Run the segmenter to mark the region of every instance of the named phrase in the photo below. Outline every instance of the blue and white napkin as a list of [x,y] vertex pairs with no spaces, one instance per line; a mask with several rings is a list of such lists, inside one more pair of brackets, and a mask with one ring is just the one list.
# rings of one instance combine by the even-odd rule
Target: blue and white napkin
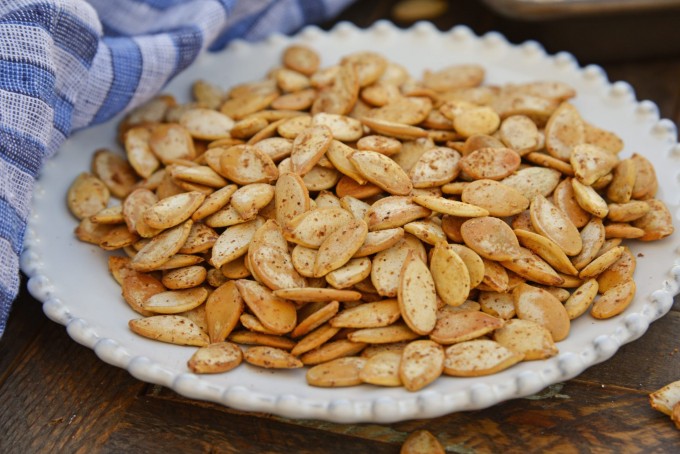
[[65,139],[76,130],[108,120],[120,112],[140,104],[161,90],[168,81],[192,63],[202,51],[221,49],[235,38],[256,40],[275,32],[290,33],[306,24],[320,22],[336,15],[353,0],[89,0],[1,0],[0,5],[0,337],[4,330],[11,306],[19,287],[19,261],[34,182],[44,160],[56,152]]

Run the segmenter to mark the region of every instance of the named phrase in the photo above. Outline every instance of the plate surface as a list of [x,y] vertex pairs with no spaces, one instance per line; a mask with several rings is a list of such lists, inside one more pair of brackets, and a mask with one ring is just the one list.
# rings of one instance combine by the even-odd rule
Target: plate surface
[[[226,374],[200,376],[190,373],[185,364],[196,348],[170,345],[141,338],[128,330],[127,321],[136,316],[121,299],[119,287],[108,274],[105,253],[94,246],[78,242],[72,234],[77,222],[68,212],[64,201],[67,189],[76,174],[88,169],[92,152],[103,145],[119,149],[114,139],[117,120],[76,134],[45,167],[37,184],[22,262],[22,269],[29,277],[28,290],[43,303],[43,310],[52,320],[65,325],[71,338],[94,350],[103,361],[126,369],[137,379],[166,386],[187,397],[217,402],[237,409],[272,413],[287,417],[320,419],[338,422],[386,422],[439,416],[450,412],[488,407],[504,400],[530,395],[549,385],[572,378],[590,366],[610,358],[621,345],[642,336],[651,322],[669,311],[680,282],[679,234],[650,244],[630,242],[632,251],[639,256],[635,277],[639,289],[631,306],[621,316],[599,322],[585,315],[573,322],[570,337],[559,344],[560,355],[547,360],[521,363],[501,373],[479,378],[443,377],[419,392],[412,393],[400,388],[359,387],[332,389],[307,387],[303,370],[285,371],[260,370],[245,364]],[[259,43],[236,42],[222,53],[204,56],[166,88],[181,101],[188,101],[190,83],[200,78],[225,86],[260,78],[279,61],[282,49],[294,41],[308,44],[320,52],[323,66],[332,64],[349,52],[370,49],[406,66],[416,78],[427,68],[436,69],[459,63],[481,63],[487,70],[487,84],[545,79],[565,81],[577,89],[578,95],[574,102],[587,121],[620,134],[626,144],[622,157],[641,151],[654,163],[660,184],[658,195],[669,207],[678,226],[680,147],[676,142],[677,132],[672,122],[659,119],[657,106],[650,102],[637,102],[632,88],[626,83],[609,83],[602,69],[594,65],[580,69],[571,55],[564,53],[549,57],[535,41],[513,46],[495,32],[477,38],[467,27],[457,27],[443,34],[424,22],[404,31],[381,21],[368,30],[360,30],[349,24],[340,24],[328,33],[311,26],[293,38],[276,36]]]

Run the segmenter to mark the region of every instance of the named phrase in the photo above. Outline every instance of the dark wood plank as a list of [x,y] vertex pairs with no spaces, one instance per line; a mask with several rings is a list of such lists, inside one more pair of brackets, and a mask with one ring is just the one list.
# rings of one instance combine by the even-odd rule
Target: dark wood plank
[[595,385],[600,384],[623,387],[642,392],[651,392],[673,381],[680,379],[680,312],[672,311],[665,316],[651,324],[647,332],[639,339],[623,346],[612,358],[587,370],[579,376],[577,380],[591,383]]
[[[378,435],[385,430],[375,425],[374,430],[365,436],[353,436],[354,426],[332,424],[321,422],[314,424],[257,413],[248,413],[231,410],[210,403],[198,403],[176,396],[165,394],[163,396],[149,395],[139,397],[129,409],[126,416],[102,447],[102,452],[119,453],[134,447],[136,452],[160,452],[164,451],[190,453],[208,452],[215,453],[334,453],[381,454],[396,453],[395,445],[381,439]],[[328,426],[343,427],[339,432],[328,430]],[[400,440],[404,434],[398,434]]]
[[0,341],[0,386],[16,368],[29,347],[31,340],[35,338],[44,328],[49,321],[42,312],[40,303],[33,299],[28,293],[25,287],[25,282],[22,281],[21,292],[16,302],[13,306],[9,321],[4,334]]
[[83,449],[85,453],[91,451],[108,437],[112,428],[124,415],[124,410],[147,385],[133,378],[124,370],[105,364],[90,350],[78,344],[69,338],[63,326],[47,321],[38,333],[32,333],[32,340],[23,338],[17,333],[17,329],[33,320],[40,324],[40,319],[35,310],[40,304],[33,300],[24,299],[14,307],[10,322],[10,328],[3,339],[0,349],[3,353],[22,346],[26,347],[18,360],[14,361],[8,375],[0,385],[0,443],[0,452],[68,452]]
[[520,399],[504,403],[482,411],[459,413],[427,421],[411,421],[393,425],[396,429],[407,432],[422,429],[430,430],[446,447],[450,452],[524,452],[528,453],[557,452],[561,453],[574,452],[620,452],[633,453],[668,452],[669,447],[676,445],[680,439],[669,418],[651,409],[644,393],[634,393],[614,387],[601,387],[572,382],[552,386],[541,395],[528,399]]
[[669,418],[650,408],[647,393],[616,387],[570,381],[553,385],[537,395],[505,402],[485,410],[458,413],[427,420],[415,420],[386,425],[370,424],[345,425],[313,420],[292,420],[268,415],[239,412],[208,403],[196,404],[165,389],[159,396],[149,395],[137,399],[103,448],[103,452],[119,452],[130,445],[141,451],[175,449],[185,452],[231,452],[268,453],[311,452],[336,453],[353,452],[396,453],[408,434],[419,429],[429,430],[452,452],[665,452],[678,441],[678,434]]
[[[45,319],[38,302],[29,297],[24,288],[16,303],[0,347],[0,452],[248,452],[397,453],[405,437],[415,429],[429,429],[452,452],[673,452],[680,442],[679,435],[667,417],[649,408],[647,393],[680,377],[680,363],[677,359],[680,335],[680,298],[676,298],[672,312],[652,325],[642,338],[623,347],[613,358],[584,372],[577,379],[553,385],[536,396],[506,402],[485,410],[452,414],[436,419],[389,424],[337,424],[312,420],[293,420],[265,414],[240,412],[214,404],[186,399],[166,389],[138,382],[125,371],[102,363],[94,353],[71,340],[63,327]],[[680,51],[675,51],[680,40],[669,40],[680,28],[669,33],[662,25],[677,22],[678,15],[656,16],[647,21],[636,20],[637,27],[631,27],[628,18],[617,23],[610,18],[536,23],[508,19],[491,12],[478,0],[450,0],[448,12],[433,21],[442,31],[458,24],[467,24],[478,34],[497,29],[515,43],[535,38],[551,52],[565,50],[574,53],[581,63],[601,63],[611,80],[627,80],[634,88],[639,99],[650,99],[658,104],[662,116],[680,123]],[[354,3],[340,18],[366,28],[378,19],[389,18],[396,0],[374,0]],[[668,46],[654,48],[655,42],[666,39]],[[612,37],[622,44],[612,47]],[[644,53],[645,46],[654,52]]]

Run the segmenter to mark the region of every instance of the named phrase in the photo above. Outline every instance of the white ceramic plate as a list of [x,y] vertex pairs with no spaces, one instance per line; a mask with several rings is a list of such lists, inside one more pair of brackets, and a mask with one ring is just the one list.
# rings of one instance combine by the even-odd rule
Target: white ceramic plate
[[[37,185],[21,268],[30,277],[28,288],[43,304],[44,312],[53,320],[64,325],[72,339],[94,350],[103,361],[124,368],[140,380],[163,385],[187,397],[212,401],[243,410],[267,412],[294,418],[314,418],[340,422],[385,422],[439,416],[450,412],[483,408],[508,399],[530,395],[551,384],[574,377],[588,367],[611,357],[621,345],[642,336],[651,322],[669,311],[680,277],[678,249],[680,234],[652,244],[630,244],[638,257],[638,295],[624,314],[606,321],[595,321],[586,314],[574,322],[568,339],[559,343],[560,354],[548,360],[522,363],[496,375],[476,378],[442,377],[426,389],[413,393],[401,389],[368,386],[334,389],[307,387],[303,370],[287,371],[261,370],[244,364],[230,373],[200,377],[189,372],[185,364],[196,348],[169,345],[142,338],[128,331],[127,320],[137,317],[121,299],[119,287],[108,274],[105,254],[97,248],[77,241],[72,233],[77,221],[68,213],[64,201],[67,188],[76,175],[89,167],[91,153],[102,145],[117,148],[114,138],[117,120],[76,134],[45,167]],[[625,141],[624,157],[635,151],[644,153],[654,162],[660,183],[659,197],[670,207],[677,224],[679,200],[680,147],[676,143],[676,128],[669,120],[659,120],[657,107],[651,102],[637,102],[630,86],[625,83],[610,84],[600,67],[579,68],[571,55],[564,53],[549,57],[536,42],[512,45],[496,32],[478,38],[467,28],[461,26],[443,34],[424,22],[404,31],[382,22],[365,31],[344,23],[327,32],[309,27],[294,38],[275,36],[264,42],[252,44],[237,42],[220,54],[204,56],[169,85],[167,90],[186,102],[192,81],[202,78],[226,87],[239,82],[261,78],[280,58],[281,50],[292,42],[303,42],[320,51],[324,65],[330,65],[349,52],[368,49],[377,51],[407,67],[418,78],[426,68],[435,69],[458,63],[481,63],[486,67],[488,84],[546,79],[566,81],[579,91],[574,103],[588,121],[618,133]]]

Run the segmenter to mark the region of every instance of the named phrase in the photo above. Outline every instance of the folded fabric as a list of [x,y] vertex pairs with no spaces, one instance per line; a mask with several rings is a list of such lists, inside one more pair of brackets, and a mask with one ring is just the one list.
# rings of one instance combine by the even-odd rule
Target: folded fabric
[[336,15],[352,0],[91,0],[3,0],[0,4],[0,337],[4,331],[10,308],[19,288],[19,261],[34,182],[45,159],[52,155],[73,131],[102,122],[147,100],[163,88],[167,82],[193,62],[203,50],[219,50],[236,38],[256,40],[274,32],[290,33],[309,23],[321,22]]

